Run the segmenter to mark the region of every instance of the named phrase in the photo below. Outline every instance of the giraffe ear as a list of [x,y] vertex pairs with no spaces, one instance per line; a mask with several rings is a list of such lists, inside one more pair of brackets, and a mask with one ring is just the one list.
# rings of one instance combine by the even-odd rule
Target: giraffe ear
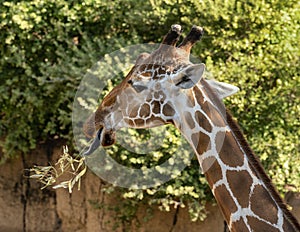
[[181,72],[177,77],[175,77],[173,81],[174,81],[175,85],[183,89],[188,89],[193,87],[199,82],[203,75],[205,69],[205,65],[203,64],[197,64],[188,67]]
[[220,82],[213,80],[206,80],[213,90],[216,92],[220,99],[222,99],[232,95],[239,91],[239,88],[233,85],[222,82]]

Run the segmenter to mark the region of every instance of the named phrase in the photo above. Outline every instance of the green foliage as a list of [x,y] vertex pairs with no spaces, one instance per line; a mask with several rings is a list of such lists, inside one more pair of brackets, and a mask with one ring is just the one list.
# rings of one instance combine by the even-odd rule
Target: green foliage
[[[2,42],[0,49],[0,106],[0,133],[4,155],[3,160],[19,152],[27,152],[35,147],[37,143],[56,138],[66,138],[72,141],[71,117],[72,105],[76,89],[86,70],[102,56],[127,45],[145,42],[159,42],[172,23],[180,23],[186,31],[193,24],[205,27],[206,35],[194,48],[192,53],[203,60],[214,78],[237,85],[241,90],[238,94],[226,100],[226,104],[238,120],[253,149],[260,157],[267,171],[281,192],[285,192],[288,184],[299,191],[300,185],[300,92],[300,48],[298,44],[300,40],[300,2],[293,0],[289,1],[271,0],[265,1],[211,0],[167,1],[158,0],[144,1],[118,0],[114,1],[89,0],[84,1],[25,0],[21,1],[1,1],[0,6],[0,38]],[[203,176],[199,174],[197,160],[192,160],[191,165],[182,172],[180,176],[160,187],[141,191],[123,189],[123,196],[134,202],[144,201],[150,204],[159,204],[162,209],[168,210],[171,205],[184,207],[188,205],[193,219],[205,218],[204,203],[212,198]],[[166,142],[154,161],[149,157],[135,157],[119,148],[114,151],[126,165],[147,165],[152,162],[161,162],[160,158],[171,157],[175,150],[164,153],[171,145],[171,141],[178,141],[175,130],[170,129],[170,140]],[[136,137],[142,136],[144,132],[134,132]]]

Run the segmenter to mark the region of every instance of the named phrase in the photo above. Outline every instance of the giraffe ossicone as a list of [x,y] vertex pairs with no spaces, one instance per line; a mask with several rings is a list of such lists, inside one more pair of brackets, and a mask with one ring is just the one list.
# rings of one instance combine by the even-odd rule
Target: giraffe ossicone
[[160,46],[150,54],[144,53],[138,57],[134,66],[120,84],[113,88],[105,98],[97,109],[86,121],[84,125],[84,133],[91,138],[95,138],[91,146],[83,155],[88,155],[94,152],[100,144],[105,147],[113,144],[116,140],[115,133],[122,128],[147,128],[160,126],[166,124],[172,124],[179,129],[194,150],[204,174],[231,231],[300,231],[300,225],[288,209],[272,184],[258,160],[253,153],[236,123],[223,104],[222,99],[237,92],[238,88],[230,84],[204,78],[205,64],[193,64],[190,60],[190,51],[192,47],[203,35],[203,31],[201,27],[194,26],[178,47],[175,46],[180,37],[181,29],[180,25],[173,25],[163,40]]

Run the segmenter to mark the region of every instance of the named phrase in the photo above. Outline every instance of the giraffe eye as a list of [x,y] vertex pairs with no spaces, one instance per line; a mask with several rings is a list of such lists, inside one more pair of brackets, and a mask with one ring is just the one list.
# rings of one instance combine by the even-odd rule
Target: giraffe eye
[[189,76],[185,75],[183,76],[182,76],[181,80],[177,83],[174,85],[179,86],[179,85],[184,83],[189,81],[190,81],[190,80]]
[[147,89],[147,87],[142,85],[132,85],[132,86],[135,90],[135,91],[139,93],[146,89]]
[[128,82],[127,83],[131,85],[133,84],[133,81],[132,80],[128,80]]

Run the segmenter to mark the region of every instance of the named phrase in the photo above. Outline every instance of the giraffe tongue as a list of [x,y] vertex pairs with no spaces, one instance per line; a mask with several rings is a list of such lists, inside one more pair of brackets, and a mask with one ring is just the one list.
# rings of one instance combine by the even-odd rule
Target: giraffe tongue
[[83,156],[87,156],[92,154],[100,145],[101,135],[103,128],[103,126],[97,133],[97,134],[92,143],[87,150],[87,152],[86,150],[83,154]]

